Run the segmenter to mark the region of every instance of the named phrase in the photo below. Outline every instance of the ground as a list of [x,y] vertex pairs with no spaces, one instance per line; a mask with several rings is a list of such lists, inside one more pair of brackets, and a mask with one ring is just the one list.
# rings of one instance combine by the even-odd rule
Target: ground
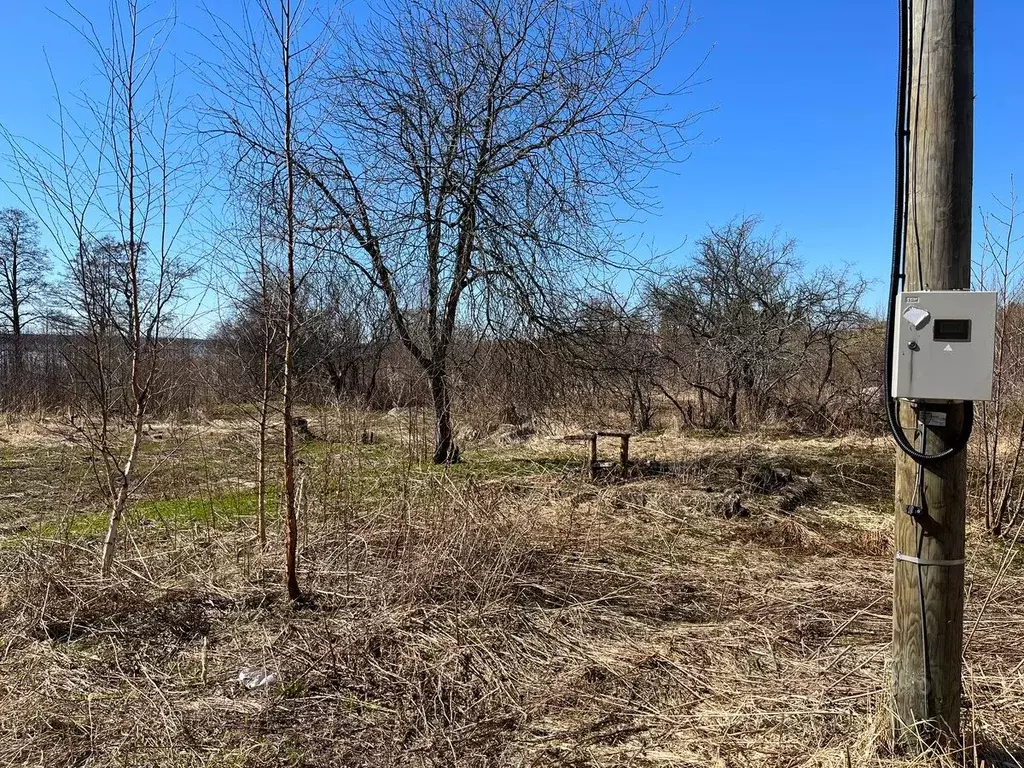
[[[105,583],[96,578],[104,520],[94,455],[56,420],[8,422],[0,437],[0,765],[93,766],[670,766],[909,765],[913,760],[894,754],[889,736],[886,661],[890,635],[892,446],[879,438],[801,439],[765,435],[653,434],[635,438],[631,452],[638,464],[628,478],[583,472],[585,448],[556,439],[568,430],[528,436],[508,428],[464,444],[464,463],[443,469],[424,462],[431,435],[421,414],[307,413],[312,436],[302,447],[301,583],[309,599],[293,606],[283,598],[280,520],[274,492],[267,551],[256,543],[253,424],[240,417],[155,425],[146,436],[143,478],[119,547],[117,575]],[[1016,765],[1024,723],[1023,565],[1008,542],[993,541],[971,525],[964,713],[967,750],[955,763]]]

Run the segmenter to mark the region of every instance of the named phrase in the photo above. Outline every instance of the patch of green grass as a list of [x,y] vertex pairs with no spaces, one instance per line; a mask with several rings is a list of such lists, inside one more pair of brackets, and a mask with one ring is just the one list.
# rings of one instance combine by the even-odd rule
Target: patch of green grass
[[369,444],[335,443],[315,441],[301,445],[299,452],[300,458],[312,467],[322,469],[328,467],[341,468],[349,478],[365,474],[375,477],[385,474],[398,474],[413,468],[414,473],[432,475],[444,471],[455,477],[521,477],[561,473],[568,467],[583,465],[584,451],[557,456],[536,456],[515,447],[499,449],[471,445],[465,446],[461,463],[445,467],[432,464],[429,457],[411,456],[408,446],[386,441]]
[[[258,498],[256,492],[235,492],[218,496],[203,498],[186,497],[158,500],[140,501],[134,504],[129,514],[134,521],[148,520],[152,522],[174,526],[199,522],[215,522],[256,515],[258,507]],[[267,512],[271,514],[276,507],[277,495],[275,490],[269,489],[267,496]]]
[[[256,492],[236,492],[208,498],[197,498],[193,497],[138,501],[129,506],[126,516],[127,524],[133,526],[153,525],[168,528],[186,528],[196,523],[217,524],[244,517],[256,516],[258,501]],[[99,538],[105,534],[108,523],[108,511],[81,512],[61,521],[48,521],[21,532],[18,538],[38,536],[44,538]],[[277,502],[277,492],[270,488],[267,498],[267,516],[274,516]]]
[[557,477],[568,471],[583,469],[583,455],[567,451],[562,455],[555,454],[540,456],[531,455],[528,449],[520,446],[500,448],[469,445],[465,450],[462,461],[451,466],[435,465],[426,457],[410,456],[408,446],[389,442],[367,444],[304,445],[301,457],[305,472],[315,485],[316,491],[327,506],[344,501],[365,507],[373,507],[401,495],[432,487],[442,478],[458,482],[485,480],[523,480],[548,476]]
[[393,443],[377,442],[370,444],[322,441],[319,440],[300,444],[297,448],[297,455],[301,461],[312,466],[322,466],[325,462],[342,461],[347,465],[360,464],[368,465],[404,461],[404,447]]
[[99,538],[105,534],[108,523],[108,512],[93,512],[75,515],[62,523],[43,523],[40,533],[45,538],[55,538],[65,535],[72,538]]
[[24,542],[36,539],[66,539],[99,538],[105,533],[107,524],[107,512],[86,512],[56,520],[48,520],[21,527],[0,536],[0,549],[17,548]]

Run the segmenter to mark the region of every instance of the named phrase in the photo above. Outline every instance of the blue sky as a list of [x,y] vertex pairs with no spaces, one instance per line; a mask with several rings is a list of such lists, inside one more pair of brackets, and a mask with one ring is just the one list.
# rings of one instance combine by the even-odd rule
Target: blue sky
[[[884,291],[891,234],[892,141],[896,51],[896,3],[890,0],[859,3],[822,2],[818,0],[694,0],[695,23],[679,43],[663,76],[666,82],[691,69],[708,53],[693,94],[678,104],[681,113],[709,110],[699,123],[688,161],[652,178],[662,208],[638,230],[664,251],[699,237],[709,223],[722,223],[738,214],[757,214],[799,242],[799,253],[809,265],[850,261],[868,277],[878,279],[871,300],[876,303]],[[52,136],[53,90],[46,57],[61,88],[73,90],[87,84],[93,61],[80,37],[48,9],[67,14],[62,3],[6,3],[4,25],[0,26],[0,50],[16,64],[0,82],[0,123],[11,132],[47,140]],[[1015,76],[1019,40],[1024,27],[1024,4],[1017,0],[989,0],[976,7],[976,104],[975,207],[990,207],[994,195],[1005,196],[1011,175],[1024,167],[1024,145],[1019,136],[1022,113]],[[179,93],[195,86],[187,71],[195,56],[216,57],[199,31],[205,24],[205,14],[198,0],[177,0],[178,22],[170,44],[183,71]],[[76,7],[92,19],[103,20],[108,6],[106,0],[78,0]],[[228,18],[237,0],[209,3]],[[16,201],[0,186],[0,207]],[[349,9],[357,14],[364,10],[356,2]],[[976,224],[974,241],[980,241],[980,225]]]

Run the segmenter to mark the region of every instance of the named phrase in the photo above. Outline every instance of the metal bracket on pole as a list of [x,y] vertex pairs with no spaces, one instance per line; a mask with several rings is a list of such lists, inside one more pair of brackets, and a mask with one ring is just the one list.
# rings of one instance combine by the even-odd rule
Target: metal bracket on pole
[[923,566],[955,567],[964,565],[965,561],[963,558],[950,560],[926,560],[916,557],[910,556],[897,552],[895,555],[895,561],[901,561]]

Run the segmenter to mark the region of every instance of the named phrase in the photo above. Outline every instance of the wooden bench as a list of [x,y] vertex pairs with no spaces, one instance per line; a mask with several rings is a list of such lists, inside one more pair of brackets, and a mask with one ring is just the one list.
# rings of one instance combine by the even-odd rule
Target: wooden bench
[[581,434],[567,435],[562,439],[566,442],[585,442],[589,444],[589,464],[591,476],[595,476],[599,465],[598,454],[598,439],[604,437],[612,437],[620,439],[620,452],[619,465],[621,472],[625,474],[629,465],[629,441],[632,436],[631,432],[609,431],[596,431]]

